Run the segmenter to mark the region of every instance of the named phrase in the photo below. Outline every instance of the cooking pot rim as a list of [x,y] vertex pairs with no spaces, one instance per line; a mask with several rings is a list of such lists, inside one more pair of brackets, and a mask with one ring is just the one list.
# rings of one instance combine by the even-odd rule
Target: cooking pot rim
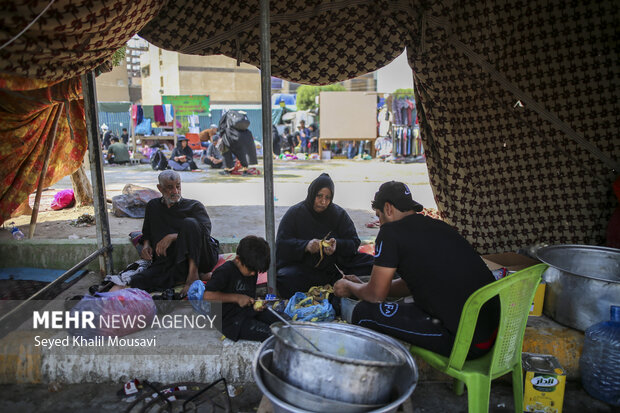
[[617,254],[620,258],[620,249],[598,246],[571,244],[559,244],[557,245],[553,245],[542,247],[536,250],[536,255],[539,260],[550,266],[567,274],[576,276],[614,284],[620,284],[620,281],[586,274],[580,274],[566,268],[561,267],[556,264],[551,262],[545,255],[546,252],[557,250],[568,250],[572,249],[587,250]]
[[[361,365],[369,367],[398,367],[407,363],[407,359],[394,350],[399,348],[394,344],[400,344],[388,336],[381,337],[392,347],[386,347],[387,350],[397,358],[401,362],[392,362],[372,360],[366,360],[349,358],[299,347],[286,338],[277,334],[279,329],[287,327],[283,322],[278,322],[271,325],[271,329],[274,337],[278,342],[296,351],[300,351],[313,356],[325,358],[336,362]],[[374,337],[371,333],[380,334],[371,330],[367,331],[356,331],[350,330],[346,334],[355,335],[362,338],[369,339],[379,342],[379,337]],[[315,323],[307,322],[295,322],[291,325],[297,325],[310,326],[314,328],[322,328],[330,330],[329,326],[322,326]],[[338,328],[333,328],[333,330],[338,330]],[[364,327],[358,327],[364,330]]]

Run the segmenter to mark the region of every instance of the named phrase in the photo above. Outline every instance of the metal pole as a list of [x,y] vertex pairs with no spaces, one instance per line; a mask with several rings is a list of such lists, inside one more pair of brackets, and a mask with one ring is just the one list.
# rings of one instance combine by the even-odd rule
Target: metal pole
[[99,131],[97,115],[97,105],[95,81],[95,77],[93,71],[81,76],[84,105],[88,139],[88,147],[92,186],[93,184],[93,196],[97,235],[98,249],[106,248],[106,251],[100,259],[100,270],[103,275],[108,274],[112,274],[113,268],[112,256],[111,254],[112,248],[109,223],[106,200],[101,145],[99,141]]
[[57,278],[52,282],[34,294],[26,300],[22,302],[16,307],[0,318],[0,323],[9,318],[13,314],[17,313],[29,303],[34,300],[38,300],[40,297],[43,298],[47,292],[73,275],[82,268],[99,256],[106,253],[112,247],[106,247],[98,250],[92,253],[70,269]]
[[273,294],[276,290],[275,242],[274,192],[273,183],[272,131],[271,122],[271,72],[270,49],[270,27],[269,0],[260,0],[261,65],[261,89],[262,111],[263,145],[264,177],[265,224],[267,241],[270,245],[271,255],[270,265],[268,273],[268,292]]
[[56,111],[50,130],[47,136],[47,142],[43,166],[40,173],[38,185],[33,208],[30,224],[28,238],[32,239],[34,235],[39,209],[44,182],[55,140],[57,131],[58,122],[63,109],[64,103],[60,103],[53,108],[57,110]]

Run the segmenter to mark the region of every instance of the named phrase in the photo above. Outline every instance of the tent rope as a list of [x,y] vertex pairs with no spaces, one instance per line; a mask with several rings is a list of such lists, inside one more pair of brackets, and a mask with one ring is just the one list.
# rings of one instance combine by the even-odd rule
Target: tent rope
[[45,8],[20,32],[8,41],[1,46],[0,45],[0,50],[1,50],[9,45],[17,39],[31,27],[49,8],[55,1],[56,0],[51,0]]

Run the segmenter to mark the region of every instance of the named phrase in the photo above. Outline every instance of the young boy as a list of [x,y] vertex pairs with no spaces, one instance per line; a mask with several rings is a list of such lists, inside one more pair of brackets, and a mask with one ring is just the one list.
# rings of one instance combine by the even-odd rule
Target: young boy
[[211,278],[205,286],[204,300],[213,301],[218,301],[222,303],[222,334],[234,341],[241,339],[256,341],[263,341],[271,335],[269,325],[279,320],[270,311],[255,311],[253,307],[256,290],[257,274],[268,269],[270,262],[270,249],[268,243],[262,238],[254,236],[247,236],[241,240],[237,248],[235,260],[224,263],[214,271]]

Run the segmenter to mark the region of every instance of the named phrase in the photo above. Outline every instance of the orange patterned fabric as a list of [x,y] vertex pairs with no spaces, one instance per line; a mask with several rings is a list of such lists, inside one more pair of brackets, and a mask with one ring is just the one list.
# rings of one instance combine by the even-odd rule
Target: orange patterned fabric
[[[14,80],[2,76],[0,83],[4,88],[0,89],[0,166],[0,223],[4,222],[19,205],[28,200],[29,195],[36,190],[40,174],[45,158],[45,152],[56,112],[62,110],[59,120],[53,149],[44,181],[44,187],[49,186],[78,169],[81,163],[87,148],[87,137],[80,80],[76,78],[38,89],[18,91],[10,91]],[[28,89],[40,85],[40,81],[34,81],[30,85],[23,79],[18,79],[19,88]],[[69,129],[67,114],[62,102],[67,104],[73,135]]]

